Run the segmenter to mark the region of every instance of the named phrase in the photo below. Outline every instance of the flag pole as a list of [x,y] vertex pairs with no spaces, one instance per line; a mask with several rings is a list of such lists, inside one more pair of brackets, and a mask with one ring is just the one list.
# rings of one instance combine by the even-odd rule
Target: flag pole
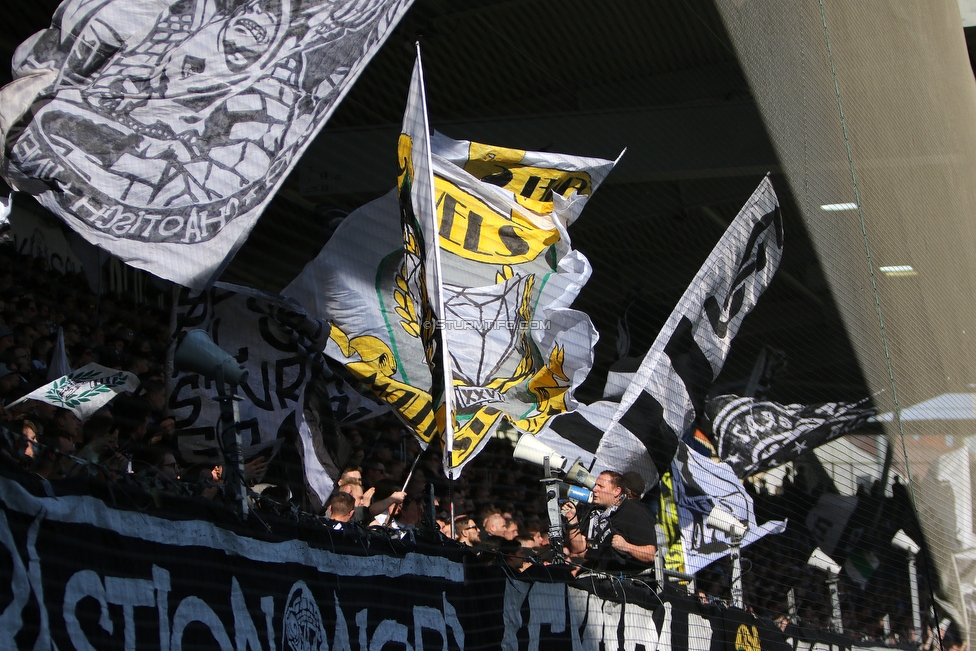
[[[433,192],[428,197],[424,197],[429,203],[422,215],[433,219],[434,242],[432,242],[436,298],[435,318],[440,332],[440,345],[437,354],[439,358],[438,369],[442,374],[444,415],[444,468],[449,482],[454,483],[454,473],[452,467],[454,444],[453,399],[453,377],[450,358],[447,351],[447,339],[445,331],[439,322],[443,319],[445,301],[443,288],[439,238],[437,234],[436,209]],[[422,181],[432,192],[434,185],[433,164],[430,143],[430,127],[420,42],[418,40],[415,44],[417,57],[416,64],[418,73],[425,144],[422,154],[425,160],[425,177]]]
[[[423,453],[423,451],[416,456],[413,462],[406,478],[400,492],[405,492],[407,486],[412,478],[414,472],[419,461],[420,457]],[[389,528],[391,525],[393,517],[393,511],[391,511],[386,521],[383,525],[384,528]],[[392,507],[397,506],[394,503]]]
[[449,480],[449,519],[450,535],[453,540],[456,536],[455,527],[455,521],[454,486],[454,481],[453,476]]
[[24,402],[29,398],[25,395],[18,399],[8,405],[3,406],[5,409],[9,409],[15,406]]
[[405,492],[406,488],[410,481],[418,463],[421,455],[424,452],[422,452],[416,456],[412,464],[407,476],[401,489],[401,492]]

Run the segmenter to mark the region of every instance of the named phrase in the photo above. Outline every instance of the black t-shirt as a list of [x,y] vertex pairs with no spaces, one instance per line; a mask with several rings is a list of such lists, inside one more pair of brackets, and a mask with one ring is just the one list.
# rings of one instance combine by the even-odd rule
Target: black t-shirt
[[652,513],[641,503],[625,499],[609,517],[609,531],[600,541],[590,540],[595,546],[590,548],[586,554],[587,564],[595,570],[610,572],[626,572],[630,573],[642,571],[653,565],[653,563],[642,563],[630,556],[612,548],[611,542],[613,535],[618,534],[631,544],[641,546],[656,545],[655,522]]

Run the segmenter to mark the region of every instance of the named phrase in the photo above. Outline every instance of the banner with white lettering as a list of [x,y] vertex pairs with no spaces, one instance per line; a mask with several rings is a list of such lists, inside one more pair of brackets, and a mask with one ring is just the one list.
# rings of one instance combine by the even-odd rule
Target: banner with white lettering
[[407,553],[400,557],[352,553],[353,540],[323,527],[319,539],[331,541],[329,551],[298,540],[261,540],[236,534],[201,520],[169,520],[140,513],[114,510],[92,497],[36,498],[8,479],[0,479],[3,510],[0,514],[0,556],[4,573],[4,610],[0,620],[0,649],[124,649],[294,651],[397,648],[462,650],[468,647],[459,614],[464,565],[444,557]]
[[265,517],[270,530],[257,523],[214,524],[215,508],[181,498],[166,498],[159,507],[119,509],[90,496],[41,497],[38,477],[0,478],[0,649],[140,649],[248,651],[363,651],[389,648],[440,651],[611,649],[694,651],[860,651],[851,638],[790,626],[785,634],[768,619],[668,590],[658,593],[652,582],[595,576],[572,578],[569,565],[536,566],[519,573],[483,554],[479,562],[435,532],[370,531],[326,520],[301,524]]

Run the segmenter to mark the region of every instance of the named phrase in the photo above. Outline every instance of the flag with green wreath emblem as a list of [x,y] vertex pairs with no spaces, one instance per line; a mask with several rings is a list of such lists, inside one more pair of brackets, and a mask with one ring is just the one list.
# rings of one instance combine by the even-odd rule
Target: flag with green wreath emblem
[[139,380],[135,374],[102,366],[95,363],[91,363],[33,391],[24,398],[38,400],[59,407],[71,410],[79,419],[85,420],[120,393],[125,392],[133,392],[138,388]]

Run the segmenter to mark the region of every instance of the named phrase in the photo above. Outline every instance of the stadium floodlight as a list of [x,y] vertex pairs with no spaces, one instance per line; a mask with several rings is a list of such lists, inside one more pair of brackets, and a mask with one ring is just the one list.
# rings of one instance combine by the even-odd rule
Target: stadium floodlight
[[896,533],[891,541],[893,546],[904,551],[908,554],[908,564],[913,626],[917,641],[922,639],[920,612],[920,604],[917,575],[916,559],[920,549],[920,545],[907,535],[901,528]]
[[838,584],[841,567],[818,547],[813,552],[807,562],[808,566],[826,573],[828,577],[825,582],[828,588],[831,600],[831,630],[839,634],[843,634],[843,623],[839,595]]

